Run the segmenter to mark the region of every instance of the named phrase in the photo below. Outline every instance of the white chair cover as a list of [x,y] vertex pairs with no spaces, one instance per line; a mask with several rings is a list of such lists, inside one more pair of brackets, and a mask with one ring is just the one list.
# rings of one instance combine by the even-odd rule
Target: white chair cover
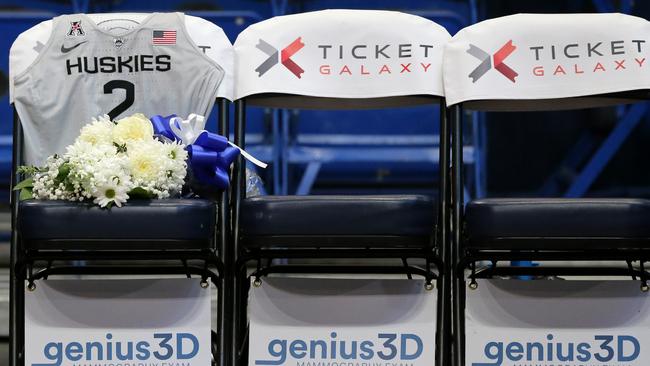
[[521,110],[556,109],[601,106],[633,101],[646,98],[650,83],[650,41],[650,23],[644,19],[622,14],[520,14],[484,21],[464,29],[454,36],[446,48],[443,70],[447,105],[461,103],[470,108],[488,110]]
[[254,104],[272,106],[296,107],[335,108],[413,104],[444,95],[441,69],[444,46],[450,39],[448,32],[442,27],[425,18],[391,11],[347,10],[327,10],[277,17],[250,26],[240,34],[235,43],[236,70],[235,99],[247,97]]

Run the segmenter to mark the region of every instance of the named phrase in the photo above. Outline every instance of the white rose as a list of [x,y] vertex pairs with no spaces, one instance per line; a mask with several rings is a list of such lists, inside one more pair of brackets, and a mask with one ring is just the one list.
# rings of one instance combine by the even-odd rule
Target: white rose
[[113,141],[118,144],[124,144],[132,142],[145,141],[151,140],[153,137],[153,126],[148,118],[141,113],[137,113],[129,117],[127,117],[117,121],[117,125],[113,129],[112,133]]

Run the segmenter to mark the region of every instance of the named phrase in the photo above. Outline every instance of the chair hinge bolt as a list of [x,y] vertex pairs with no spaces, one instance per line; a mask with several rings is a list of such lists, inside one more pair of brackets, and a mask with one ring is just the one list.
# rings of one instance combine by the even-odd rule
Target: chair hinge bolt
[[474,280],[476,279],[471,279],[471,281],[468,286],[471,290],[475,290],[478,289],[478,283]]

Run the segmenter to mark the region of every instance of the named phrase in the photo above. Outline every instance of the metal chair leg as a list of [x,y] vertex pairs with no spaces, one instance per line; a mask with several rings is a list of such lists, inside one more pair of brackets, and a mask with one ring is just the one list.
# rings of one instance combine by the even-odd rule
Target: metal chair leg
[[[408,267],[408,263],[407,258],[402,258],[402,263],[404,267]],[[411,273],[407,273],[407,279],[412,280],[413,278]],[[428,261],[427,262],[428,264]],[[428,271],[428,268],[427,269]]]
[[633,267],[632,262],[631,260],[626,260],[626,261],[628,268],[628,269],[633,280],[635,281],[637,280],[637,276],[636,275]]
[[641,286],[640,288],[642,292],[648,292],[650,289],[647,282],[647,274],[645,270],[644,265],[645,261],[644,260],[640,260],[640,272]]
[[242,366],[247,364],[246,344],[248,337],[247,310],[247,296],[249,285],[249,279],[248,279],[245,265],[239,269],[237,275],[237,283],[235,297],[237,301],[236,306],[236,317],[235,319],[236,337],[233,338],[235,343],[235,349],[237,353],[235,358],[236,362],[234,366]]

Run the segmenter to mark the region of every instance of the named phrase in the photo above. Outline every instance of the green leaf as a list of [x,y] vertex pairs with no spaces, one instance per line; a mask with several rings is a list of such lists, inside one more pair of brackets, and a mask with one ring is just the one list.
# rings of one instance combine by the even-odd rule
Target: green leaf
[[155,196],[152,193],[141,187],[136,187],[131,190],[128,193],[130,199],[151,199]]
[[113,144],[117,149],[117,153],[125,153],[127,152],[127,148],[126,144],[121,144],[121,145],[117,143],[113,142]]
[[71,168],[70,164],[68,163],[63,163],[59,168],[58,173],[54,181],[56,185],[57,185],[63,182],[68,176],[70,172]]
[[28,176],[32,176],[38,173],[46,172],[48,170],[45,168],[33,166],[19,166],[17,169],[17,173],[22,174],[24,174]]
[[21,201],[31,199],[33,198],[33,192],[31,187],[27,187],[22,189],[21,189],[19,197],[20,202]]
[[29,188],[33,187],[34,180],[30,177],[18,183],[13,189],[14,191],[17,190],[21,190],[25,188]]

